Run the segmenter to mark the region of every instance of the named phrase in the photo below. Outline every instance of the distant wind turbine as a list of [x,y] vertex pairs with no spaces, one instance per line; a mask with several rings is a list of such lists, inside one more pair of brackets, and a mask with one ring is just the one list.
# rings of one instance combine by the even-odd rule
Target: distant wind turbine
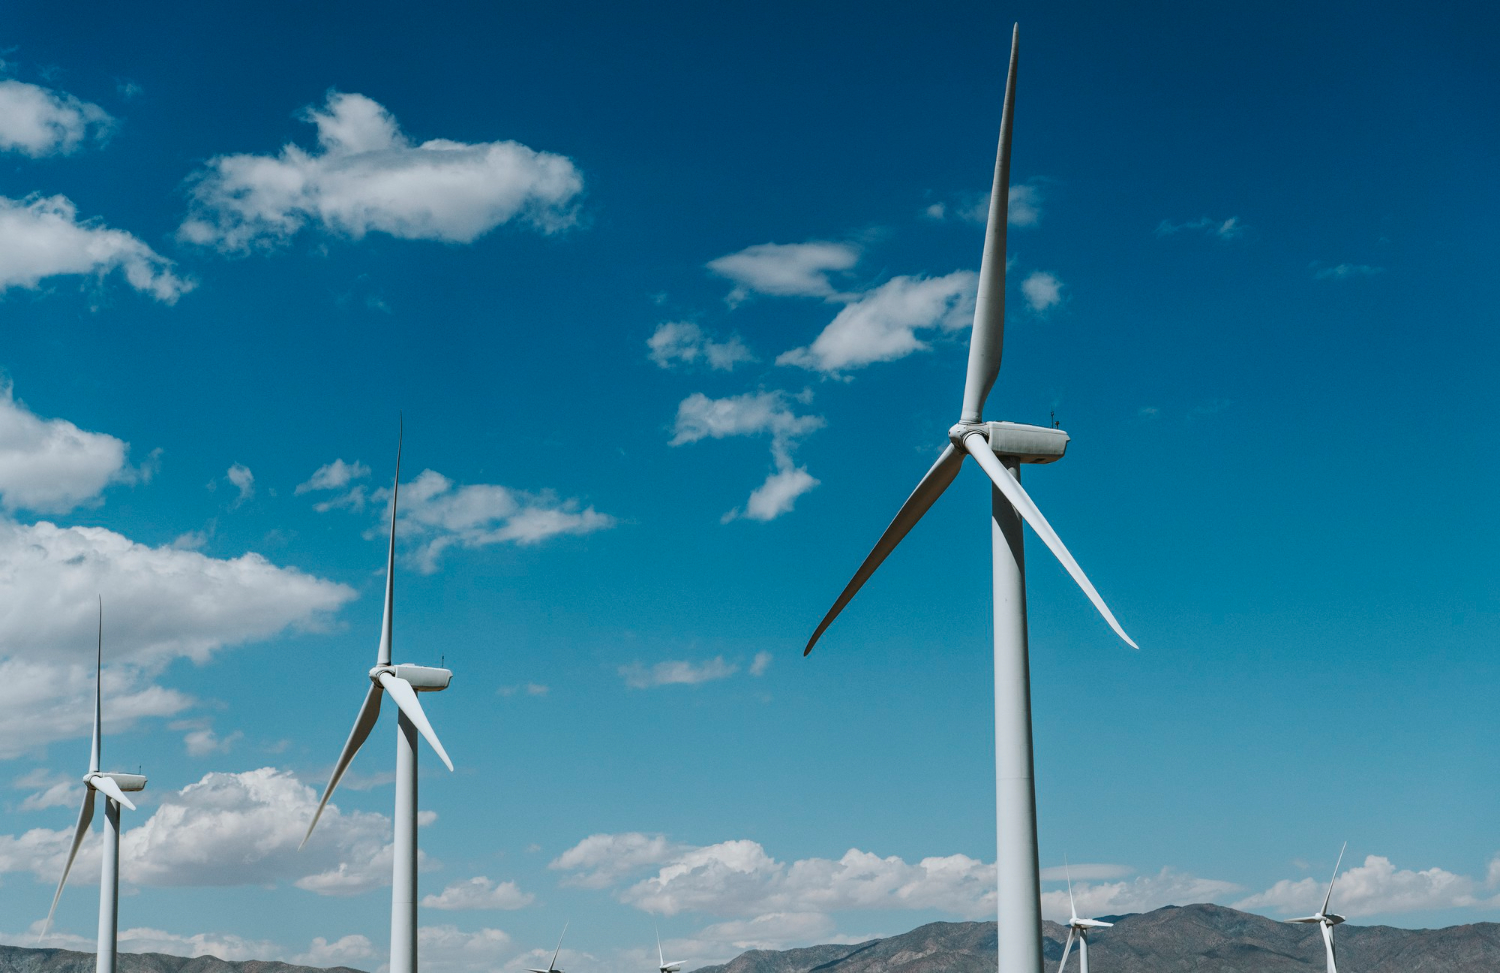
[[102,754],[101,705],[102,653],[102,599],[100,599],[96,655],[96,686],[91,750],[88,773],[82,778],[85,788],[82,806],[62,875],[38,941],[46,936],[75,858],[92,821],[96,793],[104,793],[106,802],[99,910],[96,967],[97,973],[115,973],[117,949],[119,844],[121,831],[120,805],[137,810],[125,793],[143,791],[148,779],[142,775],[100,771]]
[[1003,341],[1007,218],[1012,125],[1018,58],[1018,27],[1013,37],[960,418],[948,432],[948,445],[914,490],[810,638],[805,655],[872,574],[955,479],[966,456],[972,456],[993,485],[991,519],[992,540],[996,742],[998,965],[1002,973],[1035,973],[1042,968],[1041,916],[1031,722],[1022,520],[1032,528],[1120,637],[1136,647],[1019,482],[1020,463],[1050,463],[1062,457],[1070,437],[1061,429],[982,420],[982,407],[998,376]]
[[1315,915],[1287,920],[1296,923],[1319,923],[1326,950],[1326,973],[1337,973],[1333,928],[1346,921],[1344,916],[1329,912],[1332,891],[1341,865],[1342,856],[1347,848],[1347,842],[1345,842],[1339,855],[1322,908]]
[[528,973],[564,973],[564,971],[556,967],[556,963],[560,952],[561,945],[567,931],[568,923],[565,922],[565,926],[560,936],[558,945],[547,969],[534,969],[528,970]]
[[401,451],[400,439],[391,502],[391,521],[382,627],[376,665],[367,673],[371,684],[347,741],[337,761],[300,847],[305,846],[341,777],[377,722],[384,693],[388,693],[399,709],[395,784],[393,881],[389,973],[416,973],[418,968],[417,945],[417,734],[421,733],[451,772],[454,768],[418,701],[417,693],[442,691],[449,686],[452,674],[448,669],[404,664],[392,665],[394,551]]
[[1058,968],[1058,973],[1063,973],[1076,937],[1079,944],[1079,973],[1089,973],[1088,950],[1088,937],[1091,929],[1112,927],[1112,923],[1086,918],[1080,918],[1077,913],[1069,874],[1065,865],[1070,903],[1070,912],[1069,931],[1061,961]]
[[684,965],[684,961],[676,961],[669,963],[665,961],[663,953],[658,929],[656,933],[659,955],[659,973],[680,973]]

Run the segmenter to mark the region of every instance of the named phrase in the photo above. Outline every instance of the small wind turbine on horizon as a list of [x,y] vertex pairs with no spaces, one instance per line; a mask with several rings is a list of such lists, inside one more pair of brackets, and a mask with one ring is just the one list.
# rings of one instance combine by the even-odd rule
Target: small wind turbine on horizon
[[418,968],[417,945],[417,733],[424,737],[450,771],[454,768],[418,701],[417,692],[437,692],[448,688],[452,674],[448,669],[392,663],[394,547],[399,486],[400,438],[391,499],[391,520],[382,628],[375,666],[367,672],[371,684],[345,746],[339,756],[300,848],[305,846],[338,783],[379,718],[383,695],[389,694],[398,707],[397,748],[395,783],[393,879],[389,973],[416,973]]
[[659,973],[680,973],[684,965],[684,961],[676,961],[669,963],[665,961],[658,928],[656,934],[659,956]]
[[1332,891],[1341,865],[1342,856],[1347,848],[1347,841],[1341,849],[1321,910],[1314,915],[1286,920],[1293,923],[1318,923],[1325,944],[1326,956],[1326,973],[1337,973],[1333,928],[1346,921],[1344,916],[1329,912]]
[[566,922],[553,956],[549,962],[549,966],[545,969],[530,969],[526,973],[564,973],[564,971],[556,967],[557,958],[560,953],[560,949],[568,927]]
[[82,778],[85,788],[82,806],[62,875],[38,940],[42,940],[49,930],[69,873],[93,818],[96,793],[104,793],[106,802],[100,891],[96,967],[97,973],[115,973],[117,952],[119,847],[121,833],[120,806],[137,809],[125,792],[142,792],[148,780],[143,775],[101,771],[102,749],[102,597],[99,606],[98,638],[96,652],[96,684],[89,770]]
[[1063,973],[1075,939],[1079,942],[1079,973],[1089,973],[1088,948],[1088,937],[1091,929],[1112,927],[1113,923],[1078,916],[1072,888],[1070,874],[1065,863],[1065,875],[1067,882],[1070,901],[1070,919],[1068,925],[1069,931],[1061,961],[1058,968],[1058,973]]
[[998,376],[1003,342],[1007,219],[1012,127],[1018,59],[1018,27],[1014,29],[960,418],[948,431],[948,444],[904,504],[810,638],[804,656],[872,574],[956,478],[966,456],[973,457],[992,484],[991,524],[992,546],[996,745],[998,964],[1001,973],[1037,973],[1042,967],[1041,916],[1031,719],[1022,522],[1028,523],[1125,643],[1136,647],[1019,482],[1019,466],[1024,463],[1051,463],[1062,457],[1070,437],[1059,428],[983,421],[982,407]]

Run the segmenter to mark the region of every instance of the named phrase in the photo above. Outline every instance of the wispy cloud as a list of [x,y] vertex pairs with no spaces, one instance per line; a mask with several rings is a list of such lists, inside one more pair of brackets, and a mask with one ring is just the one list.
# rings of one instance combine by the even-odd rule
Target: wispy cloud
[[[957,220],[983,226],[987,224],[991,194],[987,192],[976,192],[957,196],[930,204],[922,211],[925,217],[935,220]],[[1041,221],[1044,196],[1039,184],[1034,181],[1010,186],[1008,194],[1007,223],[1011,226],[1030,227],[1038,225]]]
[[659,325],[647,342],[649,358],[661,368],[668,369],[683,365],[706,364],[713,370],[732,371],[738,364],[756,361],[755,357],[739,338],[733,335],[723,341],[715,341],[697,324],[690,322],[667,322]]
[[672,660],[660,662],[648,667],[637,661],[619,668],[618,672],[630,688],[643,689],[669,685],[695,685],[727,678],[740,671],[738,666],[720,656],[698,663],[687,660]]
[[34,158],[72,153],[88,142],[105,142],[115,127],[114,119],[100,106],[81,100],[70,94],[15,80],[0,80],[0,151],[17,152]]
[[795,398],[780,389],[717,399],[696,392],[680,403],[670,446],[678,446],[709,438],[770,435],[774,469],[763,484],[752,492],[744,507],[737,507],[724,515],[723,522],[741,518],[769,521],[791,510],[797,498],[820,484],[806,469],[795,465],[791,455],[802,437],[826,424],[821,416],[795,414],[793,401],[810,401],[810,391]]
[[1385,268],[1361,264],[1342,263],[1334,266],[1320,267],[1316,262],[1312,265],[1315,279],[1322,280],[1330,279],[1337,280],[1342,280],[1363,277],[1370,277],[1385,273]]
[[798,296],[835,299],[840,295],[831,280],[831,275],[848,271],[854,267],[860,256],[860,249],[852,243],[812,241],[798,244],[757,244],[707,263],[708,270],[733,282],[735,286],[726,299],[731,306],[737,305],[753,293],[780,296]]
[[190,215],[179,228],[180,239],[231,253],[276,247],[309,226],[357,240],[374,231],[400,238],[468,243],[503,224],[517,220],[549,234],[574,224],[584,179],[569,158],[508,141],[469,144],[442,138],[416,144],[401,131],[392,113],[366,96],[332,91],[321,108],[307,108],[300,117],[317,127],[319,147],[313,152],[288,144],[276,155],[241,154],[215,157],[192,179]]
[[194,282],[173,272],[174,265],[132,234],[105,226],[97,220],[80,219],[75,204],[61,194],[51,197],[33,196],[18,200],[0,196],[0,285],[0,292],[11,288],[36,289],[44,279],[62,276],[77,276],[101,279],[118,269],[132,288],[168,305],[195,287]]
[[777,357],[777,363],[835,375],[877,362],[895,360],[931,347],[917,335],[923,331],[953,332],[972,324],[974,294],[977,287],[977,275],[966,270],[940,277],[898,276],[850,301],[808,346],[792,349]]
[[1178,223],[1174,223],[1168,220],[1162,220],[1158,225],[1155,232],[1158,237],[1164,237],[1187,231],[1197,231],[1226,242],[1237,239],[1243,236],[1245,228],[1237,216],[1222,220],[1213,219],[1205,216],[1194,220]]

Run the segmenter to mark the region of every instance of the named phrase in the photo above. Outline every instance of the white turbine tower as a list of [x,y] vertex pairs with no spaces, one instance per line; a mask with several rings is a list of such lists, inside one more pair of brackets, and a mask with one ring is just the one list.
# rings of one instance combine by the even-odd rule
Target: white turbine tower
[[994,172],[960,421],[948,431],[949,444],[915,489],[810,638],[805,655],[870,576],[955,479],[966,456],[972,456],[993,484],[991,517],[993,585],[997,799],[998,966],[1002,973],[1038,973],[1042,966],[1041,916],[1031,727],[1022,520],[1029,524],[1113,628],[1129,645],[1135,646],[1019,482],[1020,463],[1050,463],[1062,457],[1069,438],[1061,429],[982,420],[982,408],[999,372],[1003,337],[1007,216],[1012,122],[1018,54],[1018,27],[1013,36],[997,158]]
[[393,885],[389,973],[416,973],[418,968],[417,945],[417,733],[424,737],[451,772],[454,767],[418,702],[417,692],[437,692],[447,688],[453,675],[447,669],[392,663],[394,547],[401,453],[398,439],[398,454],[391,501],[391,521],[382,627],[375,667],[369,670],[370,687],[346,743],[336,763],[301,846],[305,846],[341,777],[379,718],[383,694],[388,693],[399,708],[395,784]]
[[1347,847],[1347,841],[1341,849],[1329,887],[1322,907],[1318,913],[1312,916],[1292,919],[1287,921],[1297,923],[1319,923],[1326,950],[1326,973],[1337,973],[1333,928],[1337,925],[1346,921],[1344,916],[1329,912],[1332,891],[1337,877],[1342,857]]
[[564,929],[561,934],[554,955],[550,961],[547,969],[530,969],[526,973],[564,973],[564,971],[556,967],[556,963],[559,955],[562,942],[565,937],[566,931],[569,923],[565,923]]
[[114,973],[116,966],[116,942],[118,922],[118,872],[121,825],[120,806],[137,809],[124,792],[142,792],[148,780],[142,775],[100,771],[102,750],[101,714],[102,638],[102,602],[101,598],[96,656],[96,685],[93,726],[89,769],[82,779],[85,786],[83,801],[73,839],[52,904],[38,940],[44,937],[49,929],[70,871],[83,840],[91,827],[96,793],[104,793],[106,802],[100,892],[96,967],[97,973]]
[[675,961],[670,963],[665,961],[663,953],[658,929],[656,933],[659,955],[659,973],[680,973],[684,965],[684,961]]
[[1063,973],[1075,939],[1079,942],[1079,973],[1088,973],[1089,968],[1088,951],[1088,937],[1091,929],[1112,927],[1112,923],[1094,919],[1082,918],[1078,916],[1071,886],[1071,879],[1064,869],[1067,877],[1070,905],[1069,931],[1061,961],[1058,968],[1058,973]]

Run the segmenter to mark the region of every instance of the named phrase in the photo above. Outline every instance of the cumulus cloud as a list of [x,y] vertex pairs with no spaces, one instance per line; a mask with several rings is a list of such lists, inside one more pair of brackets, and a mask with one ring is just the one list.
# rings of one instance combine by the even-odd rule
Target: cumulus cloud
[[[1472,878],[1434,867],[1423,870],[1398,869],[1384,856],[1368,855],[1362,864],[1347,869],[1339,875],[1334,891],[1334,911],[1352,918],[1383,914],[1402,913],[1478,905],[1481,883]],[[1232,907],[1249,911],[1269,910],[1283,914],[1311,915],[1320,906],[1328,884],[1313,877],[1299,880],[1281,880],[1270,888],[1234,903]]]
[[429,894],[423,898],[421,903],[424,907],[442,910],[513,910],[526,907],[534,901],[534,895],[522,892],[514,882],[509,881],[496,883],[483,876],[480,876],[448,885],[440,894]]
[[331,91],[321,109],[307,108],[299,117],[317,127],[318,150],[309,151],[288,143],[277,155],[236,154],[213,158],[192,180],[190,214],[178,231],[183,240],[229,252],[275,248],[308,226],[356,239],[376,231],[400,238],[468,243],[508,222],[524,223],[548,234],[573,225],[584,180],[572,161],[562,155],[534,150],[513,140],[469,144],[440,138],[416,144],[403,133],[389,111],[366,96]]
[[638,661],[619,668],[619,673],[630,688],[642,689],[668,685],[694,685],[726,678],[738,672],[738,666],[725,661],[722,655],[701,663],[695,663],[688,660],[672,660],[660,662],[648,667]]
[[105,141],[114,129],[114,119],[97,105],[83,101],[69,94],[14,80],[0,80],[0,151],[17,152],[34,158],[72,153],[88,141]]
[[413,545],[409,558],[422,573],[436,572],[442,553],[452,546],[471,549],[502,543],[532,545],[560,535],[583,535],[614,527],[616,519],[574,499],[561,499],[552,491],[529,493],[493,484],[458,485],[430,468],[402,487],[397,535]]
[[702,362],[714,370],[731,371],[737,364],[755,361],[755,357],[737,336],[731,336],[726,342],[715,341],[696,324],[689,322],[669,322],[661,324],[647,341],[649,359],[665,370],[680,365],[690,365]]
[[1212,219],[1205,216],[1195,220],[1179,223],[1174,223],[1168,220],[1162,220],[1158,225],[1155,232],[1158,237],[1164,237],[1186,231],[1199,231],[1222,241],[1232,241],[1243,236],[1245,229],[1237,216],[1222,220]]
[[354,480],[361,479],[369,476],[371,472],[370,468],[357,460],[351,464],[339,458],[318,468],[309,479],[295,488],[294,493],[300,495],[309,491],[318,491],[335,490],[345,488]]
[[935,278],[899,276],[849,302],[810,345],[785,352],[777,358],[777,364],[795,366],[834,375],[876,362],[895,360],[930,347],[918,337],[918,331],[931,330],[950,332],[972,325],[977,274],[966,270]]
[[331,942],[322,937],[316,937],[310,945],[308,950],[291,958],[290,962],[294,964],[322,968],[337,966],[349,966],[375,956],[375,950],[370,940],[362,935],[350,934]]
[[1044,313],[1062,302],[1062,282],[1053,274],[1041,271],[1033,271],[1021,284],[1022,294],[1033,312]]
[[773,657],[771,653],[766,651],[756,652],[749,670],[751,675],[757,677],[762,676],[768,669],[773,661]]
[[735,286],[726,299],[732,307],[753,293],[782,296],[801,296],[835,299],[840,296],[830,279],[831,274],[850,271],[858,261],[861,252],[854,244],[825,241],[813,241],[799,244],[761,243],[711,261],[706,265],[710,271],[733,282]]
[[[275,958],[281,953],[280,947],[270,941],[252,940],[230,933],[201,933],[185,935],[147,927],[137,927],[118,931],[117,942],[121,953],[159,953],[185,957],[212,956],[233,961]],[[54,927],[42,945],[51,948],[70,949],[81,952],[92,952],[98,943],[94,935],[85,936],[69,933]],[[43,920],[37,920],[26,935],[9,935],[0,933],[0,938],[16,945],[36,947]]]
[[[1075,873],[1072,891],[1080,916],[1115,915],[1148,911],[1168,905],[1181,905],[1217,901],[1242,891],[1242,887],[1232,882],[1200,878],[1165,867],[1158,873],[1115,882],[1101,881],[1080,881]],[[1042,892],[1043,917],[1065,923],[1071,914],[1068,891],[1064,888]]]
[[36,768],[14,781],[13,787],[31,791],[20,804],[20,810],[27,811],[42,810],[50,807],[74,805],[81,799],[77,789],[78,781],[76,776],[58,775],[44,768]]
[[593,835],[552,863],[554,869],[590,868],[617,880],[647,865],[660,865],[656,874],[617,891],[620,901],[663,916],[688,911],[730,916],[763,916],[775,913],[824,913],[843,910],[884,909],[936,910],[965,918],[980,918],[994,913],[994,866],[960,855],[926,858],[914,864],[853,849],[837,860],[810,857],[790,864],[774,860],[757,841],[735,840],[702,847],[672,845],[658,835],[652,848],[654,861],[636,853],[646,836],[635,833],[624,835]]
[[254,476],[251,470],[242,464],[235,463],[228,469],[226,477],[229,481],[238,491],[238,495],[234,502],[234,507],[250,499],[255,495]]
[[135,479],[135,473],[126,467],[127,444],[111,435],[84,431],[65,419],[41,419],[14,398],[13,386],[0,383],[0,505],[7,513],[22,509],[43,513],[63,513],[97,498],[110,483]]
[[[774,469],[763,484],[753,491],[744,508],[736,508],[723,515],[724,523],[739,517],[767,521],[791,510],[797,498],[820,483],[805,468],[794,465],[792,454],[801,437],[825,425],[822,416],[795,414],[792,397],[780,389],[717,399],[696,392],[680,403],[674,426],[674,435],[669,445],[678,446],[708,438],[769,435]],[[806,401],[811,397],[805,393],[799,400]]]
[[1314,278],[1320,280],[1328,279],[1341,280],[1362,277],[1369,277],[1378,275],[1384,272],[1384,268],[1360,264],[1342,263],[1338,265],[1320,268],[1314,263]]
[[44,279],[66,275],[102,278],[118,269],[133,288],[169,305],[195,286],[194,282],[173,273],[173,264],[132,234],[105,226],[97,220],[80,220],[74,203],[60,195],[49,197],[34,196],[19,200],[0,196],[0,293],[11,288],[36,289]]
[[[126,830],[121,843],[121,873],[137,886],[202,887],[265,885],[286,881],[319,894],[352,895],[390,884],[392,826],[385,816],[367,812],[344,812],[330,804],[307,846],[299,853],[298,847],[317,802],[317,792],[285,771],[267,767],[241,773],[213,773],[165,797],[147,820]],[[40,882],[55,882],[72,836],[72,819],[60,830],[34,829],[21,835],[0,835],[0,872],[32,872]],[[97,835],[84,843],[74,874],[86,881],[99,873],[101,847]]]
[[584,888],[603,889],[624,877],[643,868],[671,860],[689,847],[672,842],[662,835],[650,835],[638,832],[615,833],[601,833],[590,835],[549,863],[548,868],[572,873],[565,879],[565,884]]
[[240,731],[235,731],[221,738],[206,720],[181,720],[169,724],[168,729],[176,731],[185,731],[184,745],[189,756],[199,757],[219,753],[228,753],[245,735]]
[[496,965],[496,957],[510,952],[511,938],[499,929],[485,928],[472,932],[461,931],[455,925],[419,926],[417,938],[423,969],[432,973],[477,973],[481,971],[492,971]]

